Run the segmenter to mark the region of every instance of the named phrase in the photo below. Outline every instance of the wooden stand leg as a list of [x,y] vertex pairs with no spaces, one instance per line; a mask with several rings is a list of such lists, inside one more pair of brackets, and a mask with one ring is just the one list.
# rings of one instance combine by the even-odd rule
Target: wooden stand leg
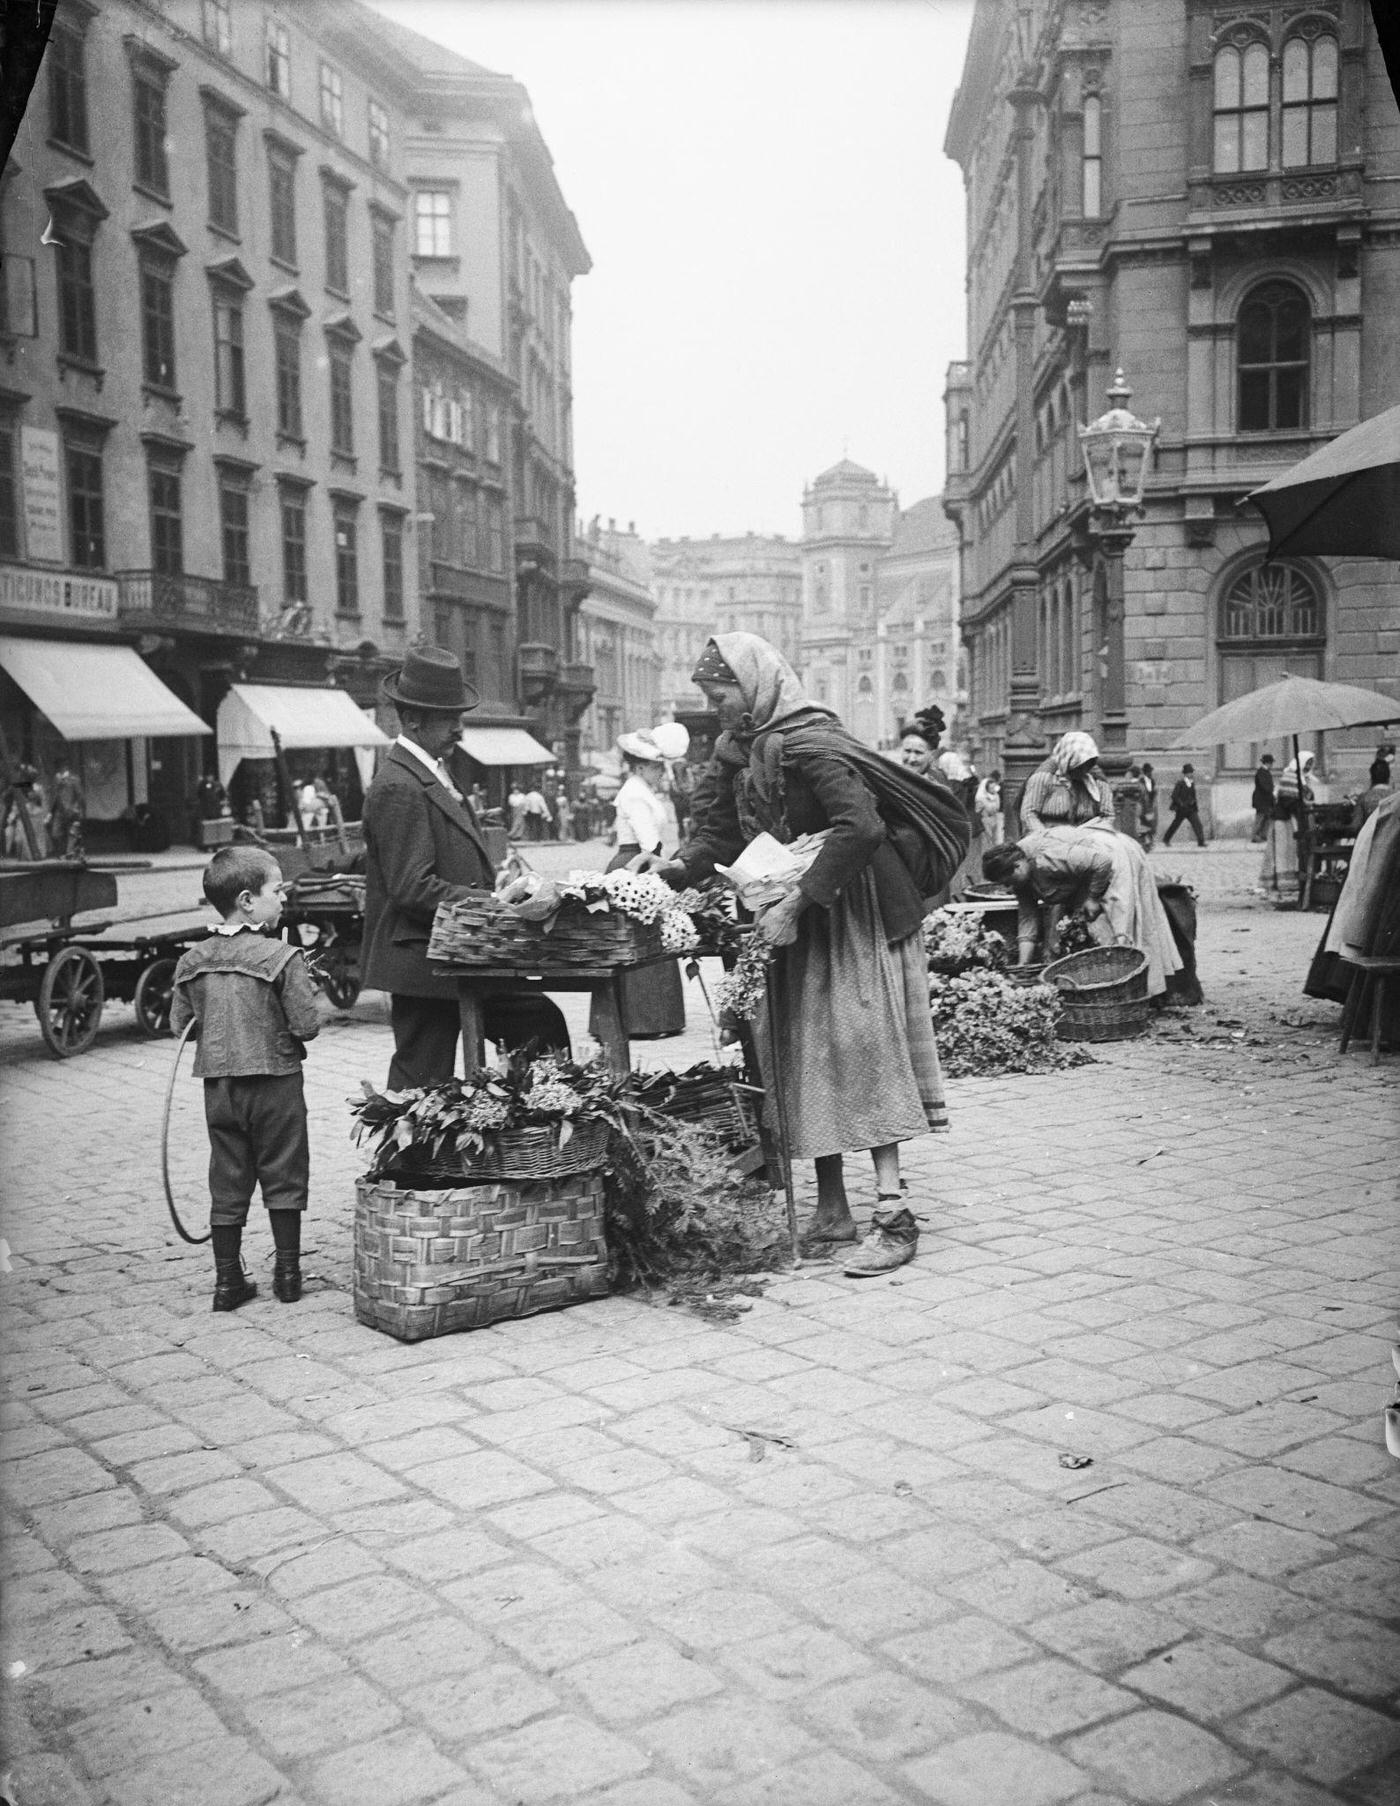
[[610,1068],[615,1074],[624,1075],[630,1072],[630,1048],[624,1024],[620,979],[612,978],[595,984],[592,995],[594,1028],[603,1047]]
[[1371,1066],[1378,1065],[1380,1056],[1379,1050],[1384,1012],[1384,1001],[1388,978],[1388,973],[1378,972],[1373,975],[1372,1021],[1371,1028]]
[[1364,1000],[1364,993],[1368,975],[1358,968],[1353,974],[1343,1008],[1339,1054],[1347,1053]]
[[481,1066],[484,1056],[483,1015],[481,999],[475,988],[463,984],[459,989],[459,1005],[462,1033],[464,1073],[469,1076]]

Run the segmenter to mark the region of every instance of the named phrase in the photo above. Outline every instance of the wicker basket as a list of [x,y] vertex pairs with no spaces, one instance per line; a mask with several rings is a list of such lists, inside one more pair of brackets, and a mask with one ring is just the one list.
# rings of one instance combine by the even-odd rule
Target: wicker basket
[[353,1294],[356,1319],[399,1339],[410,1342],[557,1309],[608,1294],[602,1177],[595,1173],[527,1183],[504,1182],[439,1190],[405,1190],[363,1178],[356,1185]]
[[758,1108],[763,1095],[761,1089],[723,1076],[715,1071],[689,1071],[681,1074],[647,1075],[647,1082],[637,1087],[642,1100],[667,1116],[714,1130],[732,1147],[751,1146],[759,1140]]
[[1002,969],[1002,975],[1013,984],[1026,987],[1032,987],[1046,982],[1045,974],[1046,969],[1041,963],[1023,966],[1008,965]]
[[488,896],[438,905],[426,957],[456,966],[516,970],[526,973],[570,972],[579,969],[636,965],[662,954],[660,924],[642,924],[618,911],[603,910],[592,913],[576,899],[566,901],[548,926],[521,920]]
[[1055,1033],[1060,1040],[1104,1042],[1128,1038],[1143,1033],[1149,1021],[1146,955],[1132,947],[1091,948],[1051,962],[1044,969],[1041,979],[1060,990],[1062,1008]]
[[605,1121],[589,1120],[577,1125],[563,1146],[558,1124],[484,1132],[485,1147],[480,1155],[462,1152],[417,1161],[409,1154],[400,1155],[389,1175],[400,1183],[423,1187],[451,1187],[509,1181],[549,1180],[597,1169],[605,1155],[610,1129]]

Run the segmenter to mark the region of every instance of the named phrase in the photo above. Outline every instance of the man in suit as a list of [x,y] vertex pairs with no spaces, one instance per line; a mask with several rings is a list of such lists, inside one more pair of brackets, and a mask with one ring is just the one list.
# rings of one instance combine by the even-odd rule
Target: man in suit
[[1163,837],[1163,844],[1168,846],[1184,820],[1192,827],[1199,846],[1205,847],[1206,839],[1199,812],[1199,803],[1194,778],[1193,764],[1185,763],[1172,791],[1170,801],[1172,820]]
[[[432,973],[426,955],[436,905],[493,888],[494,869],[468,796],[471,778],[459,742],[462,714],[475,707],[479,698],[464,680],[456,656],[445,648],[426,646],[408,651],[401,671],[381,682],[382,694],[397,710],[401,730],[365,797],[366,886],[362,973],[363,986],[389,992],[395,1052],[387,1080],[390,1090],[444,1083],[453,1076],[461,1020],[455,990]],[[517,1046],[535,1039],[543,1050],[569,1051],[568,1029],[556,1004],[522,982],[506,983],[483,1000],[484,1035],[499,1045]]]
[[1266,839],[1273,814],[1275,799],[1275,781],[1272,768],[1274,761],[1271,754],[1264,752],[1255,773],[1251,803],[1255,816],[1251,838],[1253,843],[1261,843]]

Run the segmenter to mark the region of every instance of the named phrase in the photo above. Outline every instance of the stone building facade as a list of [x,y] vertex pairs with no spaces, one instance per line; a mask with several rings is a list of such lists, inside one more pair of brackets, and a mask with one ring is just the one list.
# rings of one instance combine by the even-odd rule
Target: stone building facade
[[590,523],[578,525],[574,547],[586,564],[588,594],[578,613],[577,646],[579,657],[592,668],[595,692],[582,720],[581,752],[586,764],[590,755],[607,754],[621,733],[651,728],[664,716],[661,704],[661,664],[656,632],[657,603],[653,592],[650,550],[630,522],[624,531],[611,520],[604,526],[596,516]]
[[[1400,612],[1390,568],[1364,559],[1288,559],[1266,566],[1263,522],[1243,498],[1347,426],[1400,400],[1400,122],[1364,0],[1259,0],[1248,8],[1205,0],[1041,0],[1019,9],[979,0],[945,145],[964,170],[968,230],[968,358],[947,373],[949,473],[944,502],[962,537],[963,632],[970,658],[970,709],[978,757],[1023,777],[1063,729],[1104,724],[1113,640],[1120,631],[1127,751],[1169,771],[1188,758],[1209,778],[1218,822],[1244,816],[1256,747],[1173,746],[1198,716],[1288,670],[1399,691]],[[1126,555],[1121,629],[1094,539],[1076,427],[1099,415],[1116,368],[1126,370],[1137,414],[1162,421],[1140,521]],[[1335,787],[1364,781],[1368,735],[1328,736],[1322,760]]]
[[[404,649],[414,621],[412,414],[405,373],[410,298],[402,232],[409,199],[400,128],[411,73],[355,29],[354,9],[318,1],[264,9],[201,0],[63,0],[0,190],[6,282],[0,324],[0,629],[21,639],[133,648],[170,691],[210,726],[231,680],[342,684],[364,702]],[[145,803],[183,832],[199,773],[215,769],[212,739],[132,735],[75,748],[97,821]],[[23,749],[49,769],[60,751],[49,723],[1,676],[0,705]]]
[[683,714],[705,710],[704,698],[690,685],[690,675],[707,639],[717,631],[748,631],[769,639],[794,665],[800,662],[803,612],[802,554],[798,545],[782,536],[748,533],[742,536],[662,539],[651,544],[653,583],[657,601],[656,632],[661,661],[660,700],[664,709]]
[[[876,562],[878,622],[872,661],[875,698],[875,744],[885,746],[895,745],[902,727],[920,709],[931,704],[941,709],[948,723],[943,742],[949,746],[963,739],[965,698],[959,633],[959,545],[957,531],[945,514],[940,495],[922,500],[896,515],[892,545]],[[856,647],[857,671],[865,646]]]

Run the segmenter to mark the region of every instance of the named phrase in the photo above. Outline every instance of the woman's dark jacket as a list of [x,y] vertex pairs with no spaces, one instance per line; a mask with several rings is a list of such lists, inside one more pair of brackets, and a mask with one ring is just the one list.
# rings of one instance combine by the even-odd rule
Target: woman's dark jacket
[[[891,944],[918,930],[925,912],[917,885],[890,839],[871,792],[834,738],[830,749],[814,750],[810,733],[801,749],[784,742],[777,786],[770,784],[768,796],[750,791],[757,824],[784,841],[829,828],[827,842],[798,887],[811,903],[829,909],[841,892],[869,867],[873,873],[885,936]],[[704,768],[691,798],[692,834],[677,852],[689,884],[711,876],[716,863],[732,864],[751,837],[741,823],[736,787],[746,769],[720,754]]]

